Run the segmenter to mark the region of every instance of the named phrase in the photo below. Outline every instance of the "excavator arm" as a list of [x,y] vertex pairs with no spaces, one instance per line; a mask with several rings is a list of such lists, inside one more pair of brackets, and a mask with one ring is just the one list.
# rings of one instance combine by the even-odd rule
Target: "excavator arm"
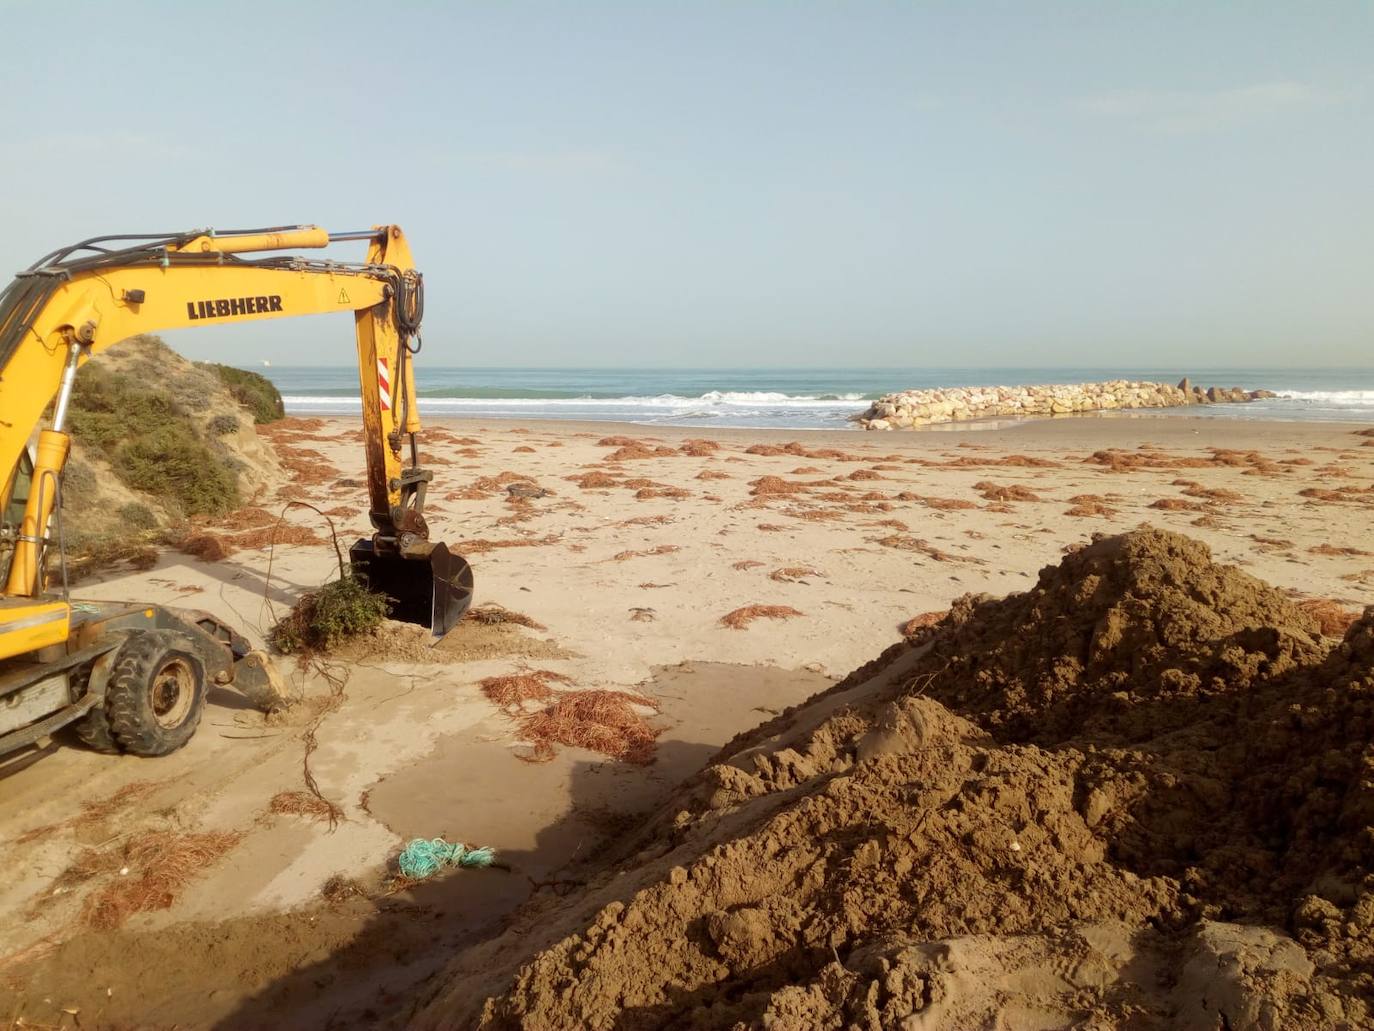
[[[362,404],[370,515],[375,534],[351,549],[356,573],[393,598],[395,616],[445,632],[463,615],[471,597],[471,575],[464,561],[430,539],[422,511],[430,473],[419,465],[415,434],[420,430],[412,362],[423,312],[423,284],[402,231],[393,225],[334,236],[312,225],[236,232],[201,231],[158,237],[92,239],[46,256],[22,274],[0,296],[0,474],[8,499],[20,460],[49,403],[56,397],[52,428],[40,430],[31,486],[2,597],[39,600],[44,591],[44,554],[70,441],[64,429],[67,405],[77,369],[94,355],[134,335],[164,330],[339,312],[353,313]],[[365,261],[350,263],[273,255],[274,251],[320,248],[342,241],[367,241]],[[4,614],[0,611],[0,657],[17,653],[4,645]]]

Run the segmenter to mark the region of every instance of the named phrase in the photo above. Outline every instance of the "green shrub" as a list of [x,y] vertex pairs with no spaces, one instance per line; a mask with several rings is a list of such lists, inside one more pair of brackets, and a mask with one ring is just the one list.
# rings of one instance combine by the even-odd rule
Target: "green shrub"
[[62,488],[64,504],[69,507],[92,495],[96,490],[98,482],[95,472],[90,466],[78,460],[69,458],[64,467],[62,474]]
[[239,506],[239,498],[235,476],[222,459],[202,443],[175,426],[161,426],[141,434],[118,447],[112,459],[114,470],[127,485],[160,498],[173,498],[187,515],[221,515]]
[[189,424],[189,420],[166,393],[157,388],[134,382],[122,374],[112,374],[92,363],[80,369],[75,382],[69,408],[69,427],[72,435],[89,447],[110,454],[123,442],[150,428],[172,422]]
[[258,373],[215,363],[207,363],[218,375],[239,403],[253,415],[256,424],[265,424],[284,418],[285,414],[282,398],[275,386],[265,377]]
[[186,515],[220,515],[238,506],[237,478],[229,456],[206,445],[199,424],[160,387],[88,363],[78,373],[69,408],[69,428],[76,440],[107,458],[115,474],[129,487],[175,502]]
[[270,644],[283,654],[330,650],[348,639],[375,629],[388,614],[390,606],[384,595],[370,591],[351,575],[327,584],[318,591],[306,594],[287,615],[273,626],[269,633]]
[[[146,534],[116,535],[85,535],[77,532],[65,536],[68,583],[74,583],[91,575],[124,564],[139,570],[151,569],[157,562],[159,550],[150,543]],[[51,559],[48,571],[51,583],[60,581],[60,567],[55,559]]]
[[214,417],[208,422],[207,427],[210,432],[217,436],[223,436],[237,432],[239,426],[238,419],[228,414],[222,414]]
[[133,530],[150,530],[156,528],[158,523],[155,513],[145,504],[138,502],[128,502],[120,507],[119,516],[127,528]]

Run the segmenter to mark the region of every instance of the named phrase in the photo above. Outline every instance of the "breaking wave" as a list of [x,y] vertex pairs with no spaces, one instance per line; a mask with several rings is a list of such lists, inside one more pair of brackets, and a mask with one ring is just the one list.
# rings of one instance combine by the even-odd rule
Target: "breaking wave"
[[[574,397],[481,397],[420,394],[420,405],[425,409],[549,408],[628,407],[690,409],[707,406],[780,407],[792,408],[841,407],[847,410],[861,409],[870,397],[861,393],[794,395],[777,392],[754,392],[710,391],[695,397],[666,394],[650,396],[599,397],[590,395]],[[288,407],[300,410],[307,408],[358,408],[358,396],[286,395],[284,400]]]
[[1331,403],[1338,405],[1356,407],[1374,406],[1374,390],[1316,391],[1276,390],[1282,400]]

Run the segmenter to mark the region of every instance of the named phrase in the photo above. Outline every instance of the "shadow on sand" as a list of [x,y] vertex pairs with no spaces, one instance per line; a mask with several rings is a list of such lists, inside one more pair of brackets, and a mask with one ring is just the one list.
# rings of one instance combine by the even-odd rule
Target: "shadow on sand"
[[[369,1027],[401,1018],[426,991],[421,985],[463,952],[499,934],[512,914],[537,893],[569,891],[597,866],[596,854],[632,831],[666,798],[676,785],[702,767],[718,749],[717,745],[661,740],[652,766],[638,767],[612,761],[576,761],[571,770],[567,814],[539,831],[532,849],[500,851],[499,860],[510,869],[459,870],[448,872],[395,896],[341,903],[356,910],[360,927],[348,944],[276,981],[249,998],[215,1026],[224,1030],[287,1027],[334,1028]],[[465,793],[488,786],[454,782],[451,794],[431,800],[437,826],[462,805]],[[524,779],[518,759],[502,756],[512,767],[494,771],[493,780],[516,790]]]

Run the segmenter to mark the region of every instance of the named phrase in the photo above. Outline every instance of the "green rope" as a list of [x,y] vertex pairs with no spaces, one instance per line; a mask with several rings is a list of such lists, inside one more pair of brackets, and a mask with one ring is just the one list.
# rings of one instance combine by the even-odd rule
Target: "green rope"
[[429,840],[416,838],[408,843],[398,856],[398,865],[401,873],[407,877],[420,880],[430,877],[446,865],[470,868],[491,866],[495,859],[495,851],[488,847],[468,849],[461,843],[448,844],[442,837]]

